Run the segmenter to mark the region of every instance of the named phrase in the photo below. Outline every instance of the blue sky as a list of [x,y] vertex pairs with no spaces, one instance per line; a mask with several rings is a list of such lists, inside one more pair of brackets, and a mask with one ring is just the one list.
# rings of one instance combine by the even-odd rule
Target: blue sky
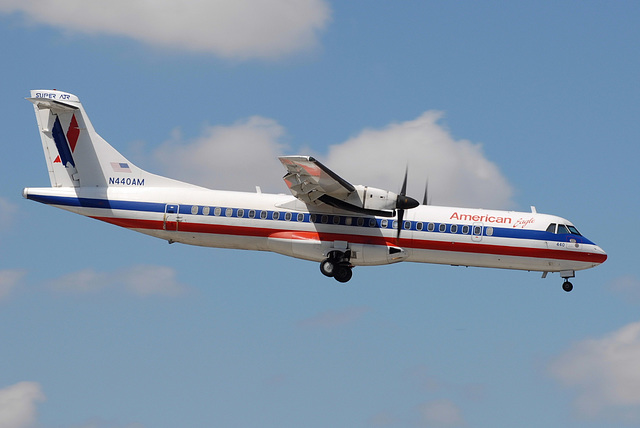
[[[76,1],[2,1],[0,7],[2,146],[6,148],[0,195],[0,426],[12,427],[171,427],[178,426],[279,427],[638,426],[640,415],[640,278],[637,271],[638,155],[640,101],[640,6],[633,2],[329,2],[325,1],[219,2],[109,2],[109,8]],[[141,168],[222,189],[286,191],[277,154],[313,154],[351,182],[399,190],[405,164],[410,164],[409,193],[420,199],[427,175],[434,203],[528,210],[534,204],[539,211],[567,217],[610,254],[604,266],[577,274],[573,293],[562,292],[557,275],[415,264],[360,268],[346,287],[322,276],[316,264],[269,254],[174,245],[22,199],[22,187],[49,185],[32,108],[23,98],[37,88],[66,90],[79,96],[99,133]]]

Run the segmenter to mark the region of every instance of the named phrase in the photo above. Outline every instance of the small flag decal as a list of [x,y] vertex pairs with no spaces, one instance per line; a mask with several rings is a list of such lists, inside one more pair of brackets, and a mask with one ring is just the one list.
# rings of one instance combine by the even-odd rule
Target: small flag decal
[[125,163],[111,162],[111,166],[114,172],[129,173],[131,173],[131,170],[128,164],[129,163]]

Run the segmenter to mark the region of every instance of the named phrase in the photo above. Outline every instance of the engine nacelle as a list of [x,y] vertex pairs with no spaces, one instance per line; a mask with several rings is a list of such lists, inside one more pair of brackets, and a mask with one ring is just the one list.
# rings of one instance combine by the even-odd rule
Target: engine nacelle
[[369,210],[392,211],[396,209],[396,204],[398,196],[396,193],[390,191],[362,185],[357,185],[355,186],[356,191],[352,193],[346,200],[346,202],[357,207]]
[[349,248],[351,251],[351,264],[358,266],[365,266],[382,265],[400,262],[408,257],[407,251],[400,247],[392,246],[386,246],[362,244],[353,244],[349,243]]

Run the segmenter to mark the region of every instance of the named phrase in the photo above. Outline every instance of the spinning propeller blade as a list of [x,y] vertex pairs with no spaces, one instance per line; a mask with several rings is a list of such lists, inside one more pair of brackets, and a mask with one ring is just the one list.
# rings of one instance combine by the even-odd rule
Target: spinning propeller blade
[[401,231],[404,225],[404,213],[406,209],[414,208],[420,205],[418,201],[406,195],[406,191],[408,174],[408,168],[407,166],[405,173],[401,191],[397,198],[396,204],[396,208],[398,212],[397,227],[397,235],[396,240],[399,241]]
[[425,188],[423,198],[422,205],[430,205],[431,203],[430,199],[428,197],[429,180],[428,177],[426,181]]

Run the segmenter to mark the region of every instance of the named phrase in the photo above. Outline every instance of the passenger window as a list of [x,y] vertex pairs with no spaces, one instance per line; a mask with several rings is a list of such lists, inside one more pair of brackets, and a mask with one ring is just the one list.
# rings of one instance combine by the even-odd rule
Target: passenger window
[[260,218],[263,219],[267,219],[268,213],[267,211],[261,211],[260,214]]
[[458,226],[454,224],[455,225],[451,225],[450,230],[451,233],[456,234],[458,230]]
[[546,230],[547,232],[551,233],[555,233],[556,229],[556,225],[555,223],[551,223]]
[[286,221],[290,221],[292,217],[292,213],[290,212],[286,212],[285,215],[285,219]]
[[300,222],[304,221],[304,214],[302,213],[298,213],[297,216],[297,221]]
[[404,224],[403,228],[407,230],[410,230],[411,228],[411,222],[409,221],[405,221]]
[[559,226],[558,224],[558,229],[557,233],[560,234],[569,234],[569,232],[566,226],[561,224]]
[[492,236],[494,231],[493,227],[489,227],[491,226],[487,227],[486,226],[485,232],[487,236]]
[[239,218],[243,218],[244,216],[244,209],[238,209],[237,213],[237,217]]
[[210,213],[210,208],[208,206],[204,206],[206,207],[203,207],[203,215],[208,216]]
[[340,216],[333,216],[332,222],[334,225],[338,225],[340,222]]
[[278,220],[280,216],[280,213],[276,211],[274,213],[273,211],[272,219],[274,220]]
[[416,224],[416,228],[418,231],[422,231],[423,229],[423,223],[421,222],[419,222]]
[[233,209],[231,208],[226,208],[225,212],[225,216],[227,217],[231,217],[233,213]]
[[387,228],[388,224],[388,223],[387,219],[383,219],[381,222],[381,227],[383,228]]
[[364,218],[360,217],[357,220],[357,225],[360,226],[364,226]]
[[249,211],[249,218],[253,219],[254,217],[255,219],[255,213],[256,215],[255,209],[254,211],[253,209]]
[[468,225],[464,225],[462,228],[462,233],[466,235],[467,234],[469,234],[469,231],[470,227]]
[[446,224],[442,223],[439,226],[439,232],[443,233],[446,232],[446,228],[447,228]]
[[427,229],[429,232],[433,232],[435,230],[435,226],[434,223],[428,223]]

